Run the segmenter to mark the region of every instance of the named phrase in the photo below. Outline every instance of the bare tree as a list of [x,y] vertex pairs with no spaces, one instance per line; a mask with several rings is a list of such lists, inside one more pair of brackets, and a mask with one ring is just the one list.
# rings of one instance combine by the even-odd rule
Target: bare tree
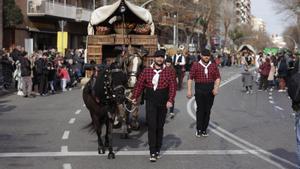
[[277,12],[280,13],[284,13],[286,14],[288,18],[295,18],[296,16],[297,23],[297,27],[298,33],[297,39],[300,39],[300,0],[273,0],[277,5]]
[[286,28],[285,29],[283,33],[283,37],[285,40],[287,44],[287,47],[292,50],[295,49],[296,45],[295,43],[299,43],[300,41],[299,37],[299,33],[298,30],[297,25],[292,25]]
[[228,38],[229,30],[232,24],[235,17],[234,9],[234,5],[232,0],[224,0],[222,1],[221,10],[221,17],[220,19],[222,20],[224,28],[224,39],[225,37],[224,43],[224,47],[227,47]]

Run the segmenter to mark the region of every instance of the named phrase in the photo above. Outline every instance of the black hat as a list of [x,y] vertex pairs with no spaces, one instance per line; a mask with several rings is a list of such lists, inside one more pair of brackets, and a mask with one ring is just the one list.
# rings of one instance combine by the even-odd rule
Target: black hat
[[170,63],[172,63],[172,58],[171,57],[167,57],[165,61],[165,62]]
[[206,49],[204,49],[201,51],[201,55],[204,56],[211,56],[210,50]]
[[154,55],[156,57],[165,57],[165,52],[161,50],[157,50]]

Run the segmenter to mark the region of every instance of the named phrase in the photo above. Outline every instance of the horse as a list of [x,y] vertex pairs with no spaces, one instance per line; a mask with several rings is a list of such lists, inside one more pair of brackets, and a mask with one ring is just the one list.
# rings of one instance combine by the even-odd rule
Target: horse
[[[135,48],[135,49],[132,55],[127,56],[124,61],[125,67],[125,71],[127,72],[127,76],[128,80],[126,94],[128,102],[126,103],[130,103],[130,97],[131,97],[133,93],[133,89],[137,81],[138,76],[141,71],[142,71],[143,67],[143,57],[145,57],[149,52],[145,49],[143,47],[139,48]],[[125,104],[124,107],[128,116],[131,112],[132,117],[130,125],[130,129],[131,128],[135,130],[138,130],[140,126],[138,121],[139,113],[139,108],[138,110],[139,105],[129,104]],[[140,97],[137,102],[140,103],[141,101],[141,97]],[[129,118],[126,119],[129,120]]]
[[[124,93],[125,89],[124,85],[126,85],[127,81],[126,74],[122,70],[118,68],[118,64],[114,63],[108,67],[100,69],[99,70],[96,66],[93,74],[91,78],[83,88],[83,99],[86,106],[90,113],[91,118],[92,122],[84,128],[88,128],[92,131],[96,132],[98,140],[98,154],[105,154],[106,146],[108,149],[108,159],[115,159],[115,154],[112,147],[112,137],[113,123],[116,116],[118,112],[120,107],[124,101],[125,97]],[[104,145],[101,136],[102,132],[102,128],[105,124],[106,128],[105,139]]]

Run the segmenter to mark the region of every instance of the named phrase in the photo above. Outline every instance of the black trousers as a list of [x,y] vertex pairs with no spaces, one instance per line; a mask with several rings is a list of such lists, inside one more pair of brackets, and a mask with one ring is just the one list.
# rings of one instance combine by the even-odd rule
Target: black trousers
[[213,105],[214,100],[214,96],[212,92],[213,86],[213,84],[202,84],[200,88],[199,85],[196,84],[195,93],[195,98],[197,106],[196,115],[196,126],[197,130],[206,131],[208,127],[210,119],[211,109]]
[[182,86],[182,82],[183,78],[182,80],[183,73],[182,68],[181,66],[176,66],[175,69],[176,73],[176,77],[178,81],[177,82],[177,89],[181,90]]
[[261,74],[260,80],[259,89],[261,89],[266,90],[268,87],[268,76],[262,75]]
[[147,89],[146,92],[146,119],[148,127],[148,139],[150,154],[155,154],[156,152],[160,152],[161,146],[162,146],[163,136],[164,129],[163,129],[165,122],[167,111],[166,103],[167,103],[168,94],[168,90],[163,90],[165,89],[154,91],[151,89]]
[[48,91],[48,77],[46,75],[42,75],[38,78],[40,78],[39,89],[39,93],[42,94],[46,94]]

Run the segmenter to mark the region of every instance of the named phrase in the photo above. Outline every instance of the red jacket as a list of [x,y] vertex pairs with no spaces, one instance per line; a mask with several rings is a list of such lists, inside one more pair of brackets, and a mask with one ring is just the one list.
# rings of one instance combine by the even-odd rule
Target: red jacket
[[260,74],[264,76],[268,76],[271,69],[271,65],[269,61],[268,60],[262,64],[259,68]]
[[57,75],[61,78],[59,79],[65,79],[70,80],[69,74],[66,68],[63,68],[59,69],[59,74]]

